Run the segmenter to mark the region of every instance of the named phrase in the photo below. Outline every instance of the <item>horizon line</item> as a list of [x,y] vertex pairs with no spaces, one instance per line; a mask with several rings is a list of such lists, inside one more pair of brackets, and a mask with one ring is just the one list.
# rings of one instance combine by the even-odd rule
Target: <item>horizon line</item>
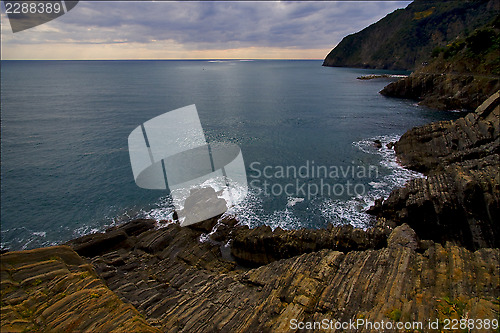
[[292,61],[312,61],[325,60],[322,58],[313,59],[311,58],[174,58],[170,59],[154,58],[132,58],[128,59],[0,59],[2,61],[250,61],[269,60]]

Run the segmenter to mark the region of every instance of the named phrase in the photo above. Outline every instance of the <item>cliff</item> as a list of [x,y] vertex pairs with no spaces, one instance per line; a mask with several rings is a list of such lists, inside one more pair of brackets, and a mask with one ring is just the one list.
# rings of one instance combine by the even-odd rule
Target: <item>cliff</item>
[[432,51],[438,47],[444,47],[459,38],[463,38],[472,31],[483,26],[492,21],[499,12],[500,4],[499,0],[467,1],[438,1],[416,0],[404,9],[399,9],[377,22],[357,33],[347,36],[328,54],[323,63],[324,66],[411,70],[430,60]]
[[428,63],[420,67],[408,77],[392,83],[385,87],[380,93],[386,96],[418,100],[419,104],[443,110],[458,109],[474,110],[489,96],[500,89],[500,15],[495,20],[481,28],[474,30],[464,38],[458,38],[447,46],[435,48]]

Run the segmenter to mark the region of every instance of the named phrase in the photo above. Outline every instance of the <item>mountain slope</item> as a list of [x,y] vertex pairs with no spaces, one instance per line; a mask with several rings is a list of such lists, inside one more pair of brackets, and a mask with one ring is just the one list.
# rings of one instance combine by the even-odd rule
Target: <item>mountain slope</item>
[[434,49],[431,56],[432,60],[420,67],[408,77],[392,83],[385,87],[380,93],[387,96],[418,100],[420,104],[439,109],[459,109],[473,110],[491,95],[500,89],[500,15],[495,20],[489,24],[472,32],[465,38],[459,38],[445,47],[438,47]]
[[463,38],[476,29],[492,21],[499,12],[500,0],[462,1],[432,1],[416,0],[404,9],[398,9],[381,20],[357,33],[345,37],[328,55],[325,59],[323,65],[335,67],[351,67],[412,70],[429,59],[432,52],[436,47],[443,47],[458,38]]

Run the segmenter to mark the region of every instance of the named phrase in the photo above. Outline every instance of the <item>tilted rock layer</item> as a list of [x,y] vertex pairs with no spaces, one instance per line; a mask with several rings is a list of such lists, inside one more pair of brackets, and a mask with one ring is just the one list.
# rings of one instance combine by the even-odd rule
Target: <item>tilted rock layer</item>
[[442,242],[452,241],[472,249],[487,247],[500,247],[500,178],[499,173],[500,131],[499,127],[500,111],[500,93],[496,92],[474,112],[455,121],[438,122],[415,128],[404,134],[394,147],[401,162],[409,168],[423,172],[428,175],[426,179],[415,179],[402,188],[394,190],[387,200],[371,211],[377,215],[400,224],[407,223],[422,237]]
[[500,88],[500,79],[497,77],[478,76],[470,74],[437,73],[427,73],[423,68],[422,71],[416,71],[406,78],[401,79],[386,86],[380,93],[386,96],[418,100],[420,105],[424,105],[433,108],[443,110],[473,110],[479,106],[483,101]]
[[160,332],[150,326],[144,318],[134,307],[118,298],[103,282],[96,274],[91,265],[66,245],[32,250],[11,252],[1,255],[1,332]]
[[[68,242],[71,247],[63,246],[1,254],[1,332],[290,332],[318,330],[320,324],[339,332],[377,332],[366,323],[402,322],[414,325],[411,332],[440,332],[446,320],[498,320],[500,293],[500,250],[498,246],[499,179],[498,174],[498,109],[500,94],[496,94],[473,113],[458,121],[433,124],[411,130],[394,146],[401,161],[412,168],[427,173],[427,178],[414,180],[370,210],[379,217],[376,227],[364,231],[347,226],[329,227],[323,230],[271,230],[266,227],[251,229],[240,225],[232,217],[217,217],[186,227],[174,223],[163,225],[151,220],[137,220]],[[335,324],[355,322],[356,328],[335,329]],[[309,322],[311,329],[300,330],[299,322]],[[429,329],[429,322],[440,323],[439,330]],[[389,328],[384,332],[407,332]],[[459,327],[446,332],[462,332]]]
[[[122,245],[126,248],[116,248],[90,259],[93,266],[106,283],[122,300],[131,304],[143,314],[149,323],[164,332],[281,332],[300,331],[291,327],[291,321],[320,321],[324,319],[342,322],[360,319],[368,321],[419,321],[428,326],[428,320],[472,318],[495,319],[500,294],[499,249],[483,249],[473,252],[461,247],[420,240],[408,225],[397,227],[388,235],[387,246],[377,249],[341,252],[325,248],[312,251],[306,241],[302,247],[296,245],[297,254],[291,258],[278,260],[251,269],[223,256],[225,240],[219,243],[214,240],[232,236],[218,234],[216,230],[209,236],[202,230],[171,224],[159,230],[152,229],[136,236],[131,236]],[[235,226],[234,230],[241,238],[245,233],[250,239],[255,231]],[[373,332],[363,326],[344,332]],[[331,228],[327,235],[338,235],[343,229]],[[263,249],[257,252],[257,259],[262,257]],[[282,231],[277,234],[292,234],[296,232]],[[223,228],[220,222],[216,229]],[[207,241],[200,242],[200,237]]]

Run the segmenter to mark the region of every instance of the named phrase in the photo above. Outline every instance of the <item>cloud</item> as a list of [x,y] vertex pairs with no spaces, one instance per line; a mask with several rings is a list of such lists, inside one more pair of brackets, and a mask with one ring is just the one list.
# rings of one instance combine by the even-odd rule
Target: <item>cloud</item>
[[186,51],[207,51],[257,48],[309,50],[327,50],[332,48],[345,36],[360,30],[398,8],[405,7],[410,1],[394,2],[355,2],[351,1],[329,2],[249,2],[245,1],[227,2],[172,2],[168,1],[162,2],[102,2],[98,1],[86,2],[81,1],[74,9],[62,17],[38,27],[14,34],[10,30],[4,13],[2,16],[2,53],[6,55],[16,55],[16,50],[37,44],[38,51],[45,47],[57,51],[54,45],[86,45],[97,52],[96,45],[134,44],[144,50],[155,50],[160,45]]

